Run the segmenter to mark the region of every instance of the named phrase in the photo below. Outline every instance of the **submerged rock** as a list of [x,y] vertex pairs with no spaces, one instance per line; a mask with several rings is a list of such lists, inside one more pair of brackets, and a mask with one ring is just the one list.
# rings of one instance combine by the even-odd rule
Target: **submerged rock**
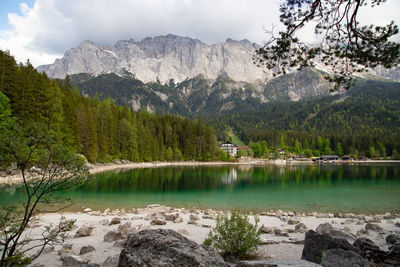
[[125,247],[120,254],[118,266],[169,266],[180,267],[203,266],[207,266],[211,267],[216,266],[225,266],[225,262],[219,254],[210,248],[199,245],[176,232],[168,229],[157,229],[153,230],[144,230],[134,235],[129,236]]

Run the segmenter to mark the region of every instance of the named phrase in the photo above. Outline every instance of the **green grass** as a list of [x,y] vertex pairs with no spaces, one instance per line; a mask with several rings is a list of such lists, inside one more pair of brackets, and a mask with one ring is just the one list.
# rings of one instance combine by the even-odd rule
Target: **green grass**
[[232,130],[231,128],[229,131],[229,135],[232,139],[232,142],[239,146],[245,146],[246,144],[237,136],[235,134]]

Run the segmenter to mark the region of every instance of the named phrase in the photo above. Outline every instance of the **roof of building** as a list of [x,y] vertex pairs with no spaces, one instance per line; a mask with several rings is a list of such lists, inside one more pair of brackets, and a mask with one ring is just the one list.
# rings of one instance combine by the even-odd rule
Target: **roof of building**
[[249,149],[249,147],[247,146],[237,146],[237,149]]
[[237,146],[236,144],[228,141],[223,143],[222,143],[219,145],[230,144]]

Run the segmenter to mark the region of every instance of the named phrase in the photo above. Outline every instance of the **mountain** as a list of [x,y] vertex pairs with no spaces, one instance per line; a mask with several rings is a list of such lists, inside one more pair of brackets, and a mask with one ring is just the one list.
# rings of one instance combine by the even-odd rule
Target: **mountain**
[[179,83],[171,81],[167,83],[151,82],[145,83],[128,74],[120,76],[112,73],[94,76],[89,74],[79,74],[71,75],[71,85],[77,86],[82,94],[93,97],[97,95],[100,99],[107,98],[113,98],[117,104],[130,106],[135,110],[144,109],[162,114],[169,113],[190,116],[212,114],[222,114],[236,112],[245,112],[262,110],[269,101],[279,101],[297,100],[329,95],[331,85],[324,80],[323,75],[318,71],[310,68],[272,79],[265,84],[260,82],[256,83],[238,82],[227,76],[220,75],[215,79],[208,79],[203,75],[199,75],[193,78],[187,79]]
[[125,41],[118,41],[115,45],[101,47],[90,41],[85,41],[78,46],[67,51],[62,59],[57,59],[53,64],[39,66],[36,70],[45,72],[52,78],[64,78],[66,74],[88,73],[94,75],[109,73],[123,74],[127,72],[131,73],[138,79],[144,82],[152,82],[159,81],[164,83],[172,79],[178,82],[201,75],[209,79],[215,79],[222,74],[228,76],[236,81],[253,82],[258,80],[263,81],[271,77],[271,73],[265,71],[254,64],[252,58],[257,45],[246,40],[238,41],[228,39],[224,42],[211,45],[206,44],[196,39],[170,35],[142,39],[139,43],[133,40]]
[[[128,72],[133,74],[136,78],[146,83],[159,81],[165,83],[172,79],[177,83],[201,75],[208,79],[214,80],[222,75],[230,77],[233,81],[252,83],[258,82],[263,83],[271,79],[273,72],[256,66],[252,60],[258,45],[247,40],[239,41],[228,39],[224,42],[208,45],[196,39],[169,34],[164,36],[148,37],[138,42],[131,40],[122,40],[117,42],[112,46],[99,46],[90,41],[85,41],[78,46],[67,51],[61,59],[57,59],[53,64],[40,66],[36,69],[40,72],[46,72],[50,78],[63,78],[67,75],[85,73],[96,75],[113,73],[122,75]],[[372,75],[396,81],[400,81],[399,67],[390,69],[376,68],[368,73],[359,75],[365,78]],[[316,69],[323,72],[332,73],[329,69],[316,61]]]

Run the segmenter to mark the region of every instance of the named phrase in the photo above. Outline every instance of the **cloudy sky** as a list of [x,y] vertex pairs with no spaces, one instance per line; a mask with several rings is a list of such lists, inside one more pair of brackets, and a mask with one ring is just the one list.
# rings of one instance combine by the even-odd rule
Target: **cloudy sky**
[[[51,63],[57,58],[62,56],[67,49],[78,46],[83,40],[90,40],[100,45],[113,45],[116,41],[133,39],[138,41],[148,36],[163,35],[169,33],[196,38],[206,43],[211,44],[224,41],[228,38],[240,40],[245,39],[262,44],[268,37],[265,31],[271,29],[272,25],[279,25],[279,3],[283,0],[23,0],[0,0],[0,49],[8,50],[15,56],[18,61],[25,62],[29,58],[34,66]],[[380,7],[363,11],[361,18],[363,22],[379,24],[384,24],[393,20],[400,23],[400,0],[387,0],[387,3]],[[311,31],[307,31],[302,35],[311,38]]]

